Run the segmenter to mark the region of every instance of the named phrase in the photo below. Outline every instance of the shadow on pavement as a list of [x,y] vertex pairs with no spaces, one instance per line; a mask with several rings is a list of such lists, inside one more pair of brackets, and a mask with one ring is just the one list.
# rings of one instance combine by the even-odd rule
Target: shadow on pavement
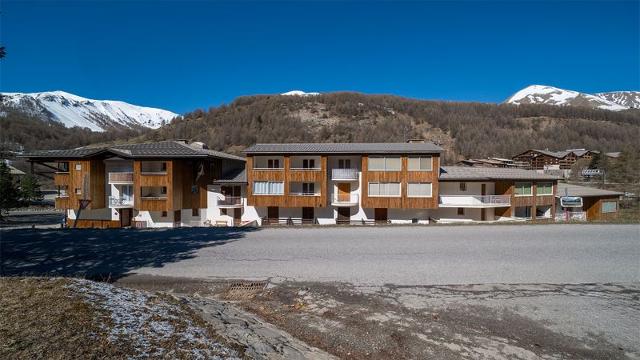
[[0,231],[0,276],[77,276],[100,280],[115,280],[140,267],[161,267],[166,264],[195,257],[198,249],[221,245],[243,238],[247,232],[258,231],[254,228],[180,228],[178,229],[146,229],[142,230],[128,229],[64,229],[48,230],[26,229],[7,229]]

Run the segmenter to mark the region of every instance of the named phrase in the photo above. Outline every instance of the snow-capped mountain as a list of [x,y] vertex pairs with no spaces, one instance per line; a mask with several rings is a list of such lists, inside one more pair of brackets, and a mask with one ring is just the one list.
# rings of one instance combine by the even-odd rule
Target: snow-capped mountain
[[58,122],[67,127],[85,127],[98,132],[104,131],[110,128],[119,127],[140,127],[157,128],[161,126],[163,122],[167,123],[178,115],[169,111],[160,109],[134,105],[120,101],[87,99],[76,95],[61,91],[50,91],[52,92],[29,93],[2,93],[0,102],[3,107],[11,107],[40,117],[44,120]]
[[640,109],[640,91],[617,91],[613,92],[606,92],[594,94],[600,97],[608,100],[617,104],[624,106],[628,108]]
[[505,103],[518,104],[544,104],[564,106],[576,106],[615,111],[626,110],[632,108],[640,108],[640,92],[627,91],[591,94],[557,88],[556,87],[540,85],[531,85],[517,92],[505,101]]
[[299,90],[291,90],[293,91],[286,92],[281,94],[281,95],[290,96],[316,96],[321,94],[318,92],[306,92]]

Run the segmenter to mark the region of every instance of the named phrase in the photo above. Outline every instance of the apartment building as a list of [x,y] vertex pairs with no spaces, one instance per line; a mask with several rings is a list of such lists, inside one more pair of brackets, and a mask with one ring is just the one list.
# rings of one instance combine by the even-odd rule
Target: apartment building
[[440,160],[443,149],[431,143],[338,143],[256,144],[246,149],[244,158],[209,150],[202,144],[189,144],[179,141],[167,141],[158,143],[123,145],[104,148],[46,151],[25,155],[29,160],[56,169],[55,182],[60,192],[55,206],[66,211],[69,226],[84,227],[118,227],[227,226],[292,224],[426,224],[436,222],[479,222],[541,220],[553,219],[556,211],[557,178],[550,175],[514,168],[491,168],[460,166],[441,166]]
[[287,219],[304,223],[331,224],[344,224],[356,222],[428,223],[432,210],[438,207],[439,172],[441,148],[431,143],[310,143],[304,144],[257,144],[246,149],[247,205],[255,207],[260,219],[270,224]]
[[210,150],[202,143],[188,144],[184,141],[165,141],[155,143],[120,145],[110,147],[63,150],[40,151],[24,155],[31,162],[53,170],[54,183],[59,191],[55,201],[56,208],[65,210],[67,226],[104,228],[133,226],[144,227],[198,226],[206,223],[208,212],[208,186],[225,172],[244,167],[244,158]]

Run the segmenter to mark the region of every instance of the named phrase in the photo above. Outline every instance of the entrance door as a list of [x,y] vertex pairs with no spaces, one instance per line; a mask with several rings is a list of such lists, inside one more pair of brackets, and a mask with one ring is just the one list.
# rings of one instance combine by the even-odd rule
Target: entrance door
[[338,224],[349,224],[350,222],[350,215],[351,209],[348,207],[338,207],[337,212],[338,210],[338,216],[336,222]]
[[338,188],[338,201],[341,202],[349,202],[350,199],[351,187],[350,183],[339,183],[337,184]]
[[279,208],[277,207],[268,207],[267,210],[267,215],[268,223],[273,224],[277,224],[279,220]]
[[234,224],[235,226],[239,226],[241,224],[242,208],[236,208],[235,207],[233,216]]
[[374,214],[375,222],[378,223],[387,223],[388,217],[388,209],[386,208],[375,208],[374,210]]
[[302,220],[303,224],[313,224],[314,220],[314,208],[312,207],[303,207],[302,210]]
[[120,223],[121,227],[127,227],[131,226],[132,220],[132,209],[124,208],[125,209],[120,209],[119,213],[120,217]]

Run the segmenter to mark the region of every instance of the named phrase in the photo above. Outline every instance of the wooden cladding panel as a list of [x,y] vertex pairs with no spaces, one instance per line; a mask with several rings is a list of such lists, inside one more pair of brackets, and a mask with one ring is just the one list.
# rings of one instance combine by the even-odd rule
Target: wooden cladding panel
[[602,213],[602,203],[611,201],[616,203],[616,208],[619,212],[619,205],[617,197],[608,198],[604,197],[584,197],[583,200],[583,208],[585,209],[587,218],[588,221],[605,220],[614,218],[618,216],[618,212],[610,213]]
[[322,178],[326,178],[326,172],[322,172],[322,170],[291,170],[286,174],[289,182],[321,182]]
[[[76,224],[76,228],[99,228],[103,229],[110,228],[121,228],[120,220],[97,220],[83,219],[79,219]],[[67,227],[73,227],[75,220],[73,219],[67,219]]]
[[[368,156],[362,156],[362,206],[365,208],[408,208],[433,209],[438,207],[439,181],[439,158],[436,154],[432,156],[432,171],[408,171],[408,156],[401,156],[401,171],[368,171]],[[369,182],[399,182],[401,185],[401,196],[397,197],[368,197],[368,186]],[[432,184],[432,197],[428,198],[420,198],[408,197],[407,192],[408,182],[427,182]]]
[[55,208],[58,209],[68,209],[70,208],[70,204],[69,197],[59,197],[55,198]]
[[104,208],[106,200],[105,187],[105,163],[101,160],[92,160],[90,163],[90,172],[89,176],[90,180],[89,188],[90,190],[91,204],[91,208],[94,209]]
[[57,186],[66,186],[70,184],[70,177],[69,173],[58,173],[54,174],[54,184]]
[[138,210],[149,211],[169,211],[168,199],[152,199],[142,198],[139,205]]

